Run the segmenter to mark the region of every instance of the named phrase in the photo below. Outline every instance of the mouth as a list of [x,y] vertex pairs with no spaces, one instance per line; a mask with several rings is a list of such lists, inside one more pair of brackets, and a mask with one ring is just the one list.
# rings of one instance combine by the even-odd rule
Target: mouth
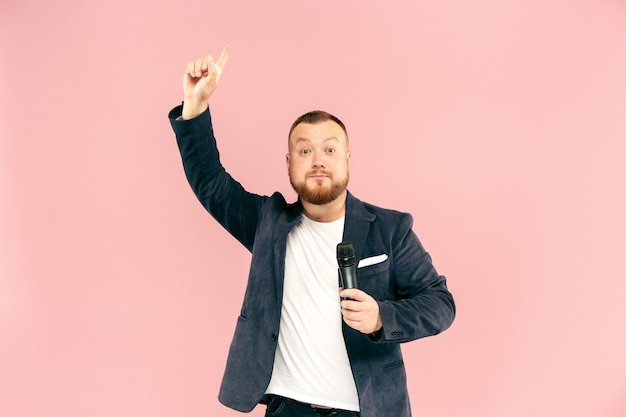
[[321,172],[317,172],[308,175],[308,178],[316,180],[321,180],[325,179],[330,178],[330,175],[326,173]]
[[312,172],[306,177],[313,178],[330,178],[330,174],[324,171],[314,171],[316,172]]

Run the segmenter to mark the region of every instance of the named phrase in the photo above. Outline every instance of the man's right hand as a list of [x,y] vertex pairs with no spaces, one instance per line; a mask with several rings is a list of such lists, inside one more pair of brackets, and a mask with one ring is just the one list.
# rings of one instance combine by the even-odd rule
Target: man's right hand
[[211,55],[197,59],[188,63],[184,74],[183,81],[184,99],[182,115],[182,119],[190,119],[197,116],[205,111],[208,106],[208,100],[217,87],[222,73],[230,54],[230,44],[227,44],[224,48],[216,63]]

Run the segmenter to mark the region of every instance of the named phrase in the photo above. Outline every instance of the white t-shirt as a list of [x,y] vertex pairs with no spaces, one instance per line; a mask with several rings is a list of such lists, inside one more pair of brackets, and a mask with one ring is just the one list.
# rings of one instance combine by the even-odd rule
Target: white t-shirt
[[336,246],[343,239],[344,217],[334,222],[321,223],[302,216],[302,221],[289,233],[286,250],[284,291],[278,343],[271,381],[265,393],[279,395],[308,403],[354,411],[359,411],[358,396],[347,353],[342,331],[342,321],[339,292]]

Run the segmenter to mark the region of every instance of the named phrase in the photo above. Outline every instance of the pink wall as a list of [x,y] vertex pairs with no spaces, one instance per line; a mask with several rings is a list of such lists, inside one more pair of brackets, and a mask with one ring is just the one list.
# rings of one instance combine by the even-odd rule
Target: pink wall
[[626,166],[626,6],[619,0],[405,1],[283,1],[247,2],[61,1],[5,0],[0,7],[0,350],[0,415],[25,417],[236,416],[215,400],[228,346],[241,301],[249,256],[200,207],[185,181],[166,112],[181,100],[181,75],[187,60],[206,53],[218,54],[225,42],[232,42],[232,56],[212,105],[225,166],[251,190],[265,194],[279,189],[291,196],[284,163],[286,129],[297,115],[318,107],[338,114],[348,125],[352,139],[352,192],[370,202],[414,213],[416,230],[458,300],[458,318],[449,332],[404,346],[416,416],[459,417],[623,417],[626,413]]

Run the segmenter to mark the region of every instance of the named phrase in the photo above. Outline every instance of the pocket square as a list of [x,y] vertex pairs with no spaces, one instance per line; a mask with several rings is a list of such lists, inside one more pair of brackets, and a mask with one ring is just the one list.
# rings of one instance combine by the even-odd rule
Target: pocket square
[[356,268],[361,268],[377,264],[382,262],[388,259],[388,255],[386,254],[383,254],[375,256],[361,259],[358,264]]

